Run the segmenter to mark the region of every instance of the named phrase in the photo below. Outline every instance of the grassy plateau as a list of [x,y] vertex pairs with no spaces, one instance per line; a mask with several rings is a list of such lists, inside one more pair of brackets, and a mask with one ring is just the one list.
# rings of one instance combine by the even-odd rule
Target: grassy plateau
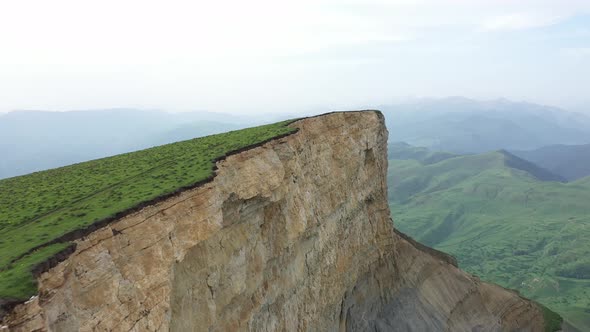
[[590,230],[590,182],[587,178],[568,183],[547,180],[552,178],[551,174],[504,151],[461,156],[432,152],[426,153],[420,148],[397,146],[390,154],[389,172],[390,204],[396,227],[425,244],[453,255],[458,259],[460,267],[489,281],[517,290],[560,314],[569,322],[582,331],[590,331]]
[[291,121],[277,123],[184,141],[143,150],[17,177],[0,180],[0,299],[25,300],[37,292],[36,283],[31,271],[35,266],[69,246],[69,243],[55,240],[66,234],[89,226],[97,222],[111,218],[115,215],[179,190],[190,187],[210,178],[214,171],[214,161],[234,151],[246,148],[295,131],[292,127],[287,126]]

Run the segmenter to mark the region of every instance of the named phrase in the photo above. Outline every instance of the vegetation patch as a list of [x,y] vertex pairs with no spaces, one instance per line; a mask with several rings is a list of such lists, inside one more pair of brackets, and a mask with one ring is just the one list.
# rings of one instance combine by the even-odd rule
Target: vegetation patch
[[32,272],[34,267],[62,251],[71,245],[68,243],[57,243],[39,249],[28,254],[23,257],[9,266],[9,268],[5,269],[0,272],[0,289],[3,289],[2,296],[3,298],[19,300],[23,298],[23,294],[34,295],[37,290],[36,282]]
[[152,148],[17,177],[0,180],[0,299],[26,300],[37,292],[33,274],[34,267],[70,247],[68,241],[80,236],[84,230],[88,231],[143,206],[150,204],[185,189],[192,188],[213,179],[216,161],[228,155],[295,132],[296,128],[286,126],[294,120],[277,123],[193,139]]
[[561,331],[563,320],[563,318],[558,314],[541,304],[537,303],[538,306],[542,309],[545,325],[545,332],[550,332]]

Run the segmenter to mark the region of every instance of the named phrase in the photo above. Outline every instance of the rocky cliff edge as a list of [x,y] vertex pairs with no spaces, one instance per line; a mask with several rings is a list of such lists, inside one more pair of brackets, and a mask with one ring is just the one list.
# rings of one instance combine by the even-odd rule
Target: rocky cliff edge
[[335,113],[300,120],[290,125],[300,128],[298,132],[218,161],[217,175],[212,182],[184,192],[118,220],[76,241],[76,249],[69,257],[39,276],[39,295],[13,308],[2,320],[3,329],[13,331],[437,331],[544,331],[542,311],[533,303],[508,290],[484,282],[458,269],[451,257],[420,245],[394,230],[387,202],[387,133],[381,113],[374,111]]

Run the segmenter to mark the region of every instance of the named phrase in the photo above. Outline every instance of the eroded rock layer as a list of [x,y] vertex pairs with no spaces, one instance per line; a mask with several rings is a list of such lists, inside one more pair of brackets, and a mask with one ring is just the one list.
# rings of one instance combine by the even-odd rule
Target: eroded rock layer
[[485,283],[457,269],[451,258],[420,246],[395,232],[389,214],[386,183],[387,159],[386,155],[387,133],[381,113],[368,111],[330,114],[301,120],[291,125],[301,128],[297,133],[230,157],[218,163],[217,175],[213,181],[125,217],[77,241],[76,250],[70,257],[39,277],[39,296],[17,307],[3,319],[3,324],[13,331],[238,331],[456,331],[543,330],[543,321],[539,309],[532,303],[507,290]]

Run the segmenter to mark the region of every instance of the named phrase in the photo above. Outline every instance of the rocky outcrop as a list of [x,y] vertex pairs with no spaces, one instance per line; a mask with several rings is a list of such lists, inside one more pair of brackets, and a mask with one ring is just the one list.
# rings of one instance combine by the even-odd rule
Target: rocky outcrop
[[395,232],[389,214],[386,183],[387,160],[386,155],[387,132],[381,113],[368,111],[330,114],[301,120],[292,124],[300,129],[297,133],[229,157],[218,163],[217,174],[213,181],[126,216],[76,241],[76,248],[69,258],[39,276],[39,296],[14,308],[3,320],[6,329],[17,331],[225,331],[241,330],[264,331],[455,331],[543,330],[541,311],[532,303],[505,289],[482,282],[456,268],[452,258],[424,247]]

